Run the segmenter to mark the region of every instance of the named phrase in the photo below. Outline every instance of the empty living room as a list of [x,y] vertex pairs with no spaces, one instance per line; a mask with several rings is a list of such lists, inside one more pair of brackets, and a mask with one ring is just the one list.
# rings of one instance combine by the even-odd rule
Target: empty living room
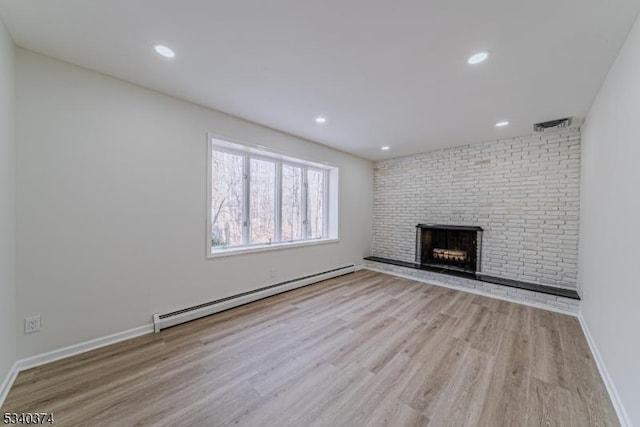
[[335,1],[0,0],[0,425],[337,427],[384,426],[605,426],[640,427],[640,231],[640,0]]

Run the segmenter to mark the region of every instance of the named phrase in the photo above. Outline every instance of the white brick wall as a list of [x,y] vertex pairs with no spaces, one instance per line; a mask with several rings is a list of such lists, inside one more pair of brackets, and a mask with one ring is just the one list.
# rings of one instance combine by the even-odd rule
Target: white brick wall
[[535,134],[485,143],[469,145],[376,162],[374,170],[373,255],[411,262],[415,260],[415,226],[419,223],[435,223],[461,225],[477,225],[484,228],[481,271],[487,274],[529,282],[567,288],[576,288],[578,235],[580,156],[580,130],[575,128],[559,132]]

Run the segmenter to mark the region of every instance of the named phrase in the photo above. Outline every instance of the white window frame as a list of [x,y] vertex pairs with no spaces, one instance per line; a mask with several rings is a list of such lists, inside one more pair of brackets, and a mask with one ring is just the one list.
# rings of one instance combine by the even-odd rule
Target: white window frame
[[[208,134],[207,139],[207,202],[206,255],[210,258],[262,251],[338,242],[338,207],[337,187],[338,169],[326,163],[320,164],[283,154],[265,150],[263,146],[247,144],[227,137]],[[211,205],[212,197],[212,157],[214,150],[236,155],[243,156],[242,235],[242,245],[214,249],[211,245],[212,226],[211,221],[212,209]],[[272,162],[275,164],[275,185],[274,240],[270,243],[251,243],[250,204],[250,180],[251,158]],[[281,241],[282,221],[282,164],[300,168],[302,172],[302,239],[290,241]],[[308,170],[322,171],[324,180],[323,221],[323,236],[319,238],[310,238],[308,206]]]

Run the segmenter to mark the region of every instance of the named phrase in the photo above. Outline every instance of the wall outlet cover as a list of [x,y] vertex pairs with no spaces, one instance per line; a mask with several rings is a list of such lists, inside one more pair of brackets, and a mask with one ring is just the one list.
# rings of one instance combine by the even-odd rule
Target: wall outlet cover
[[41,319],[40,315],[36,315],[36,316],[27,317],[23,320],[25,320],[25,333],[31,333],[39,331],[41,328]]

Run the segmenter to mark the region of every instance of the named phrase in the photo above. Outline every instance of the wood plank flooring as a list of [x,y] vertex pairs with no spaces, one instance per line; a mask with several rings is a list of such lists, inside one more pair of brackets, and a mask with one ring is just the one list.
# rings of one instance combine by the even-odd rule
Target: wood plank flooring
[[20,373],[1,411],[14,412],[55,412],[55,425],[66,426],[507,426],[617,426],[617,419],[578,322],[573,317],[368,271],[361,271],[273,297],[143,337],[137,338]]

